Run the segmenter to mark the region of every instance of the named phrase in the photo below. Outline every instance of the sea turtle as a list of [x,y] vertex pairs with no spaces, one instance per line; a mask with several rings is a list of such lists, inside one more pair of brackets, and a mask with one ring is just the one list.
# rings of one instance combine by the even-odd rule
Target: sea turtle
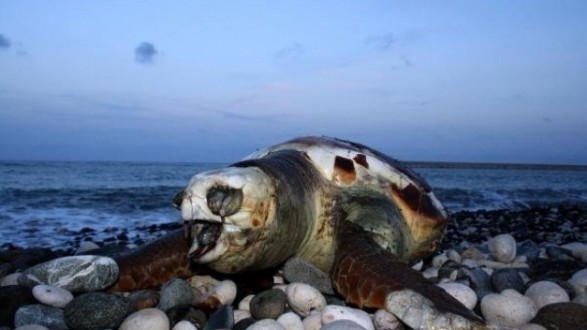
[[407,264],[428,255],[436,249],[448,222],[448,213],[424,180],[389,156],[358,143],[327,137],[301,137],[255,152],[241,161],[224,168],[200,173],[193,177],[186,188],[175,197],[174,204],[180,209],[185,232],[176,232],[143,247],[131,255],[118,258],[122,274],[114,290],[127,290],[157,285],[174,276],[188,276],[190,263],[203,264],[219,273],[236,273],[277,267],[293,256],[307,260],[330,275],[335,288],[347,301],[360,307],[382,308],[389,292],[408,288],[428,298],[440,312],[460,315],[476,322],[481,319],[446,292],[425,279]]

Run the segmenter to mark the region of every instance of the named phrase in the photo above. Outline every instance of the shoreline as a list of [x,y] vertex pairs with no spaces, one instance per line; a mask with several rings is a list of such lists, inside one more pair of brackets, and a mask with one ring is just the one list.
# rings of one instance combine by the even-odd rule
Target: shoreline
[[[519,210],[500,209],[494,210],[465,210],[450,213],[450,220],[440,247],[444,249],[482,243],[495,235],[507,233],[512,235],[518,241],[530,240],[537,244],[564,244],[576,241],[587,242],[587,205],[561,204],[557,205],[536,207]],[[72,254],[84,242],[91,242],[96,244],[100,247],[115,246],[134,248],[164,235],[183,226],[178,222],[169,222],[165,223],[137,226],[133,228],[109,227],[98,230],[86,227],[78,231],[71,231],[71,240],[60,246],[23,246],[13,242],[0,244],[0,251],[44,248],[65,254]],[[97,239],[98,236],[105,239]]]

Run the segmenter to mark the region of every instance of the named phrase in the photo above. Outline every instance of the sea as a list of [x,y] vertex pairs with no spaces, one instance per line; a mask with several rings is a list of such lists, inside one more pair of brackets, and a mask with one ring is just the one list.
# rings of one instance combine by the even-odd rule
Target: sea
[[[8,246],[31,247],[53,247],[63,245],[81,231],[90,231],[103,236],[120,228],[136,228],[179,221],[180,215],[171,202],[174,195],[185,187],[191,177],[197,173],[227,165],[215,163],[144,163],[122,162],[5,162],[0,162],[0,248]],[[540,165],[443,163],[414,162],[407,164],[430,184],[439,198],[451,212],[506,209],[513,210],[569,204],[587,206],[587,166],[544,166]],[[141,235],[139,229],[130,235]]]

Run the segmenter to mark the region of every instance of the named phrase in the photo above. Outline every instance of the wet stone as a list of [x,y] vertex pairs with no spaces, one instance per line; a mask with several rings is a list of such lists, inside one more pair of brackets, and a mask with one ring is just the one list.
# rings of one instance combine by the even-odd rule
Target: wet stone
[[583,330],[587,324],[587,306],[575,303],[566,302],[564,303],[557,303],[544,306],[538,312],[532,322],[543,326],[548,329]]
[[116,328],[133,310],[128,299],[117,295],[100,292],[94,292],[81,295],[77,297],[65,307],[64,314],[67,325],[71,328],[79,330],[94,330],[108,328]]
[[15,285],[6,286],[0,287],[0,326],[14,327],[14,316],[17,310],[23,306],[37,303],[30,289]]
[[160,298],[158,306],[157,306],[160,310],[165,311],[175,306],[186,304],[191,304],[194,298],[194,294],[190,285],[187,281],[180,279],[176,278],[169,281],[162,286],[160,293]]
[[94,256],[71,256],[56,259],[34,266],[26,270],[24,273],[33,275],[44,283],[64,288],[72,292],[84,292],[101,290],[113,284],[118,278],[119,270],[116,262],[112,259],[106,257]]
[[47,306],[39,304],[35,304],[33,305],[29,305],[19,308],[15,315],[14,323],[16,327],[35,324],[42,325],[50,329],[68,329],[64,319],[63,309]]
[[491,279],[493,287],[496,292],[501,292],[506,289],[513,289],[521,293],[524,292],[525,286],[524,282],[522,278],[519,274],[517,270],[509,268],[502,268],[494,271],[491,276]]
[[546,253],[549,258],[560,260],[569,260],[573,261],[574,259],[572,251],[571,251],[567,249],[556,246],[547,246],[545,250]]
[[203,328],[203,330],[224,329],[231,329],[234,325],[234,313],[233,308],[229,305],[224,305],[221,307],[210,316],[206,324]]
[[284,313],[286,308],[287,297],[285,293],[281,290],[277,289],[271,289],[262,292],[254,296],[250,303],[250,310],[252,317],[258,320],[270,318],[273,319],[277,319],[280,315]]
[[238,322],[234,325],[233,330],[245,330],[255,323],[255,320],[252,318],[247,318]]

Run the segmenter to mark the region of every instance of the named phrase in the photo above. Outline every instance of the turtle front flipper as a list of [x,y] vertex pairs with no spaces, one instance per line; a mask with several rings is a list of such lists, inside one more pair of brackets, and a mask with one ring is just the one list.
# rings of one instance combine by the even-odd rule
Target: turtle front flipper
[[167,281],[174,277],[189,277],[192,273],[188,256],[189,247],[184,235],[184,229],[178,229],[160,238],[122,255],[115,258],[120,270],[119,280],[108,290],[117,292],[120,291],[128,291],[153,287],[163,284]]
[[[450,313],[459,315],[478,324],[482,322],[480,318],[441,288],[432,283],[399,259],[395,255],[379,246],[372,238],[371,234],[352,221],[343,220],[338,222],[336,237],[337,246],[334,263],[331,274],[336,290],[345,297],[347,301],[362,307],[385,308],[386,300],[390,293],[407,289],[411,290],[425,297],[429,302],[430,306],[446,316]],[[395,315],[403,321],[402,315]]]

